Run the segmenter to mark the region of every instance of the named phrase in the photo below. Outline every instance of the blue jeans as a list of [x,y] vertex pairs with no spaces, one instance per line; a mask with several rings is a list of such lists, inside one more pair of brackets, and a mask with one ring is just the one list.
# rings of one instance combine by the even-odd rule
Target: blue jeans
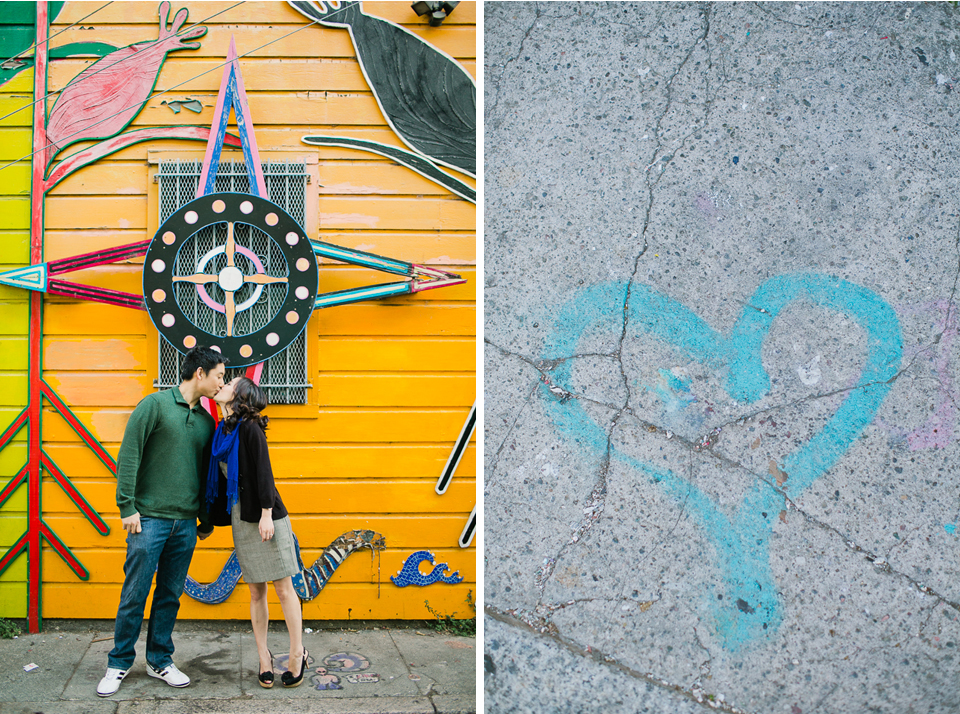
[[127,534],[127,552],[124,567],[125,577],[115,627],[114,647],[108,655],[108,667],[128,671],[136,657],[135,646],[140,633],[146,602],[155,572],[156,584],[150,613],[146,646],[146,661],[156,669],[162,669],[171,663],[174,650],[172,634],[187,574],[197,540],[196,519],[175,520],[141,516],[141,533]]

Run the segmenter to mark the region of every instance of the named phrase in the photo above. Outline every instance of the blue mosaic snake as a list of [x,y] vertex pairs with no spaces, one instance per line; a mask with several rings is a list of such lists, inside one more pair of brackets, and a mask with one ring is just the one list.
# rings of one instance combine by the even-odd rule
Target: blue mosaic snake
[[[363,548],[368,548],[373,552],[385,550],[385,537],[371,530],[352,530],[341,535],[328,546],[310,568],[305,568],[301,558],[299,543],[294,534],[296,554],[300,572],[292,577],[294,587],[302,602],[314,599],[325,586],[340,564],[352,553]],[[242,576],[235,549],[230,555],[222,571],[215,581],[203,585],[188,575],[184,589],[185,593],[195,600],[209,604],[220,604],[229,598]]]

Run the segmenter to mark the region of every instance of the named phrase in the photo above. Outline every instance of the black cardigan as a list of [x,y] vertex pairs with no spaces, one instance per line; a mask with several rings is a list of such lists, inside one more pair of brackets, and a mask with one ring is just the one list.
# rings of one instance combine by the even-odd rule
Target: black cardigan
[[[239,463],[238,496],[241,521],[259,524],[263,508],[272,508],[272,519],[277,520],[287,516],[287,512],[275,485],[264,431],[256,421],[245,420],[239,424],[239,436],[238,459]],[[231,525],[231,518],[226,509],[226,492],[227,484],[225,476],[220,471],[217,497],[209,510],[210,524],[218,526]]]

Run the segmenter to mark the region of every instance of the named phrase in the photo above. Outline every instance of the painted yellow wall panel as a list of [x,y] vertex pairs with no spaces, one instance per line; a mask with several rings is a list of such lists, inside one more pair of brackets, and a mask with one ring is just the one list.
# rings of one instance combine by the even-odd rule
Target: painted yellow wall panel
[[3,612],[5,617],[12,618],[25,618],[27,613],[27,586],[25,581],[26,575],[25,565],[22,575],[13,569],[17,567],[16,563],[6,572],[0,576],[0,612]]
[[21,496],[20,491],[24,490],[22,486],[15,495],[11,497],[11,500],[19,498],[23,501],[24,507],[18,511],[5,506],[2,512],[0,512],[0,548],[8,548],[15,543],[23,533],[26,527],[25,504],[25,495]]
[[319,341],[318,366],[321,371],[391,371],[406,368],[433,372],[475,370],[475,341],[467,339],[418,339],[385,338],[377,340],[340,338],[325,338]]
[[142,374],[124,374],[122,379],[115,373],[105,377],[98,374],[62,372],[45,372],[44,378],[69,406],[124,406],[137,403],[152,387],[153,378]]
[[118,339],[71,338],[67,339],[48,337],[44,339],[44,369],[51,371],[78,371],[155,369],[155,355],[151,355],[152,361],[147,354],[147,340],[143,337],[130,337]]
[[0,194],[5,195],[29,195],[29,191],[31,168],[26,161],[19,163],[4,167],[0,172]]
[[[33,74],[32,70],[25,70],[19,74],[0,88],[0,116],[4,117],[0,122],[0,127],[30,127],[32,123],[32,106]],[[29,132],[25,133],[29,142]]]
[[146,227],[146,198],[142,196],[112,196],[107,200],[85,196],[51,196],[46,199],[45,224],[47,228],[81,230],[88,229],[140,229]]
[[11,337],[0,339],[0,371],[19,370],[26,370],[28,362],[28,342],[26,338],[16,338]]
[[[28,303],[24,300],[20,300],[13,302],[0,302],[0,335],[21,336],[26,336],[28,333],[28,324],[29,308]],[[23,291],[19,291],[22,295]]]
[[476,207],[463,199],[443,199],[391,197],[378,198],[340,197],[325,197],[320,198],[320,230],[368,229],[385,230],[425,230],[428,226],[449,230],[457,226],[472,225],[475,220]]
[[[93,164],[67,177],[49,192],[48,196],[69,195],[146,195],[148,190],[146,173],[141,162],[117,162],[104,161]],[[45,243],[50,236],[45,235]]]
[[385,301],[353,304],[319,311],[318,322],[319,334],[323,336],[362,335],[390,336],[395,335],[453,336],[475,335],[476,327],[476,313],[473,306],[416,304],[406,305],[389,304]]
[[[434,195],[451,196],[445,188],[399,165],[386,160],[379,162],[360,160],[365,155],[358,151],[340,147],[317,147],[321,149],[319,167],[321,180],[320,195]],[[458,173],[458,177],[473,187],[476,181]]]
[[[28,197],[22,197],[0,196],[0,229],[7,230],[18,230],[29,229],[30,201]],[[4,138],[0,136],[0,146]]]
[[48,336],[59,335],[145,335],[154,329],[147,312],[98,303],[61,302],[46,298],[44,312],[44,334]]
[[[101,249],[114,247],[147,240],[152,237],[147,235],[146,228],[137,230],[87,230],[82,232],[58,230],[49,230],[45,231],[44,256],[46,260],[55,260],[96,251]],[[68,273],[63,275],[64,279],[76,282],[76,273]]]
[[11,162],[23,162],[24,165],[29,166],[30,156],[32,149],[29,134],[20,128],[8,128],[4,127],[0,129],[0,158],[4,163]]
[[[335,446],[320,445],[299,447],[271,447],[272,470],[282,478],[314,478],[325,475],[343,478],[381,478],[386,474],[409,478],[438,478],[449,455],[450,447],[442,446]],[[467,478],[475,475],[475,453],[471,448],[467,448],[457,474]]]
[[[1,263],[7,269],[24,266],[29,263],[29,233],[27,229],[15,230],[0,230],[0,242],[3,246]],[[15,289],[8,286],[0,286],[0,303],[10,300],[20,301],[27,299],[24,291]]]
[[442,406],[451,407],[474,403],[476,396],[475,378],[471,375],[422,375],[418,374],[380,375],[339,373],[341,374],[320,374],[315,382],[320,392],[320,406],[372,406],[393,407],[402,405],[419,406]]
[[0,405],[5,406],[21,406],[26,404],[28,390],[24,372],[20,371],[14,372],[0,372]]

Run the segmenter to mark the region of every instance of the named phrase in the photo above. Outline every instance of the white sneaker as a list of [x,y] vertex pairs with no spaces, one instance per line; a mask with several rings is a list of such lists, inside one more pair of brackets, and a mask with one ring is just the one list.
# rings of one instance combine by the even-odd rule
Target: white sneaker
[[105,675],[101,680],[97,688],[97,692],[98,696],[103,697],[111,696],[118,691],[120,684],[127,674],[127,670],[108,668]]
[[172,663],[161,670],[158,670],[148,663],[146,669],[148,675],[155,678],[161,679],[171,686],[176,687],[185,687],[189,685],[191,680],[188,676],[183,673]]

